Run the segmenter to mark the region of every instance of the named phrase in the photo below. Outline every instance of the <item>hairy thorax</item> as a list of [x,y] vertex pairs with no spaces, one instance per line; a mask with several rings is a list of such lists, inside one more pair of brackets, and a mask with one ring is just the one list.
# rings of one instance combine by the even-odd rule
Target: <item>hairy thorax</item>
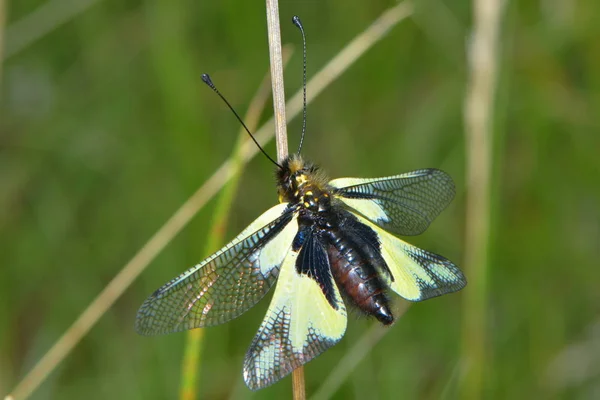
[[320,213],[328,211],[331,206],[331,195],[330,190],[327,185],[327,177],[314,165],[307,163],[299,156],[294,154],[285,159],[282,164],[282,168],[277,171],[277,183],[280,202],[287,202],[297,205],[301,212]]

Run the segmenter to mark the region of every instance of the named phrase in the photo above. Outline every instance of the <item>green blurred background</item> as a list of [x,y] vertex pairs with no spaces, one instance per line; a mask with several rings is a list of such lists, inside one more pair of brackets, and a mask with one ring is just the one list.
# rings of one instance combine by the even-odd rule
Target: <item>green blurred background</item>
[[[259,1],[180,1],[158,0],[49,1],[40,21],[50,21],[65,10],[74,14],[32,44],[11,55],[12,46],[41,23],[17,31],[18,23],[46,3],[41,0],[21,0],[8,3],[0,113],[0,397],[9,392],[130,258],[163,223],[232,152],[239,126],[228,110],[199,80],[206,71],[241,114],[269,67],[264,4]],[[484,319],[488,356],[482,397],[491,399],[538,398],[600,398],[600,44],[600,1],[541,0],[507,2],[502,28],[499,84],[495,109],[494,169],[488,300]],[[463,115],[472,6],[469,1],[418,0],[414,16],[402,22],[310,105],[304,155],[324,167],[331,176],[383,176],[425,167],[439,167],[454,176],[459,191],[454,202],[424,235],[409,240],[462,264],[464,253],[465,177],[465,143]],[[151,292],[202,258],[213,201],[179,234],[34,394],[33,399],[159,399],[177,397],[185,333],[149,338],[138,336],[132,329],[137,308]],[[462,294],[453,294],[412,306],[359,366],[336,394],[336,398],[428,399],[457,398],[461,354]],[[378,0],[280,1],[283,43],[301,44],[300,35],[290,21],[293,14],[301,15],[308,37],[309,77],[394,2]],[[244,387],[241,372],[243,357],[269,303],[265,301],[234,322],[206,330],[200,381],[202,398],[290,398],[290,378],[255,394]],[[231,215],[227,238],[232,237],[277,200],[271,163],[259,156],[247,166]],[[374,321],[352,317],[344,340],[305,368],[309,396]],[[288,97],[301,86],[301,57],[297,50],[285,73]],[[301,126],[299,119],[290,124],[290,147],[296,148]],[[272,142],[265,150],[275,154]]]

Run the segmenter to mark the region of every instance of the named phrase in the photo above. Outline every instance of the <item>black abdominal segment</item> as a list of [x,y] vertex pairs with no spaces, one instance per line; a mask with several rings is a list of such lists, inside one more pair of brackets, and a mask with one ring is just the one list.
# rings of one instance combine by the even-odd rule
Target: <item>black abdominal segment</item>
[[393,323],[394,319],[389,307],[389,303],[385,294],[386,286],[379,274],[384,273],[392,280],[390,272],[381,255],[379,242],[376,233],[369,227],[361,223],[347,211],[332,207],[326,212],[315,213],[307,212],[299,217],[299,231],[292,245],[292,251],[300,251],[296,263],[297,272],[311,277],[318,283],[328,301],[336,309],[334,298],[334,286],[335,282],[341,293],[362,311],[377,318],[381,322],[386,325]]
[[394,321],[385,292],[386,287],[380,276],[379,271],[388,271],[387,265],[382,259],[376,234],[367,226],[359,222],[347,212],[343,212],[339,228],[330,230],[328,234],[330,241],[328,253],[333,275],[338,285],[355,304],[362,311],[375,317],[386,326]]

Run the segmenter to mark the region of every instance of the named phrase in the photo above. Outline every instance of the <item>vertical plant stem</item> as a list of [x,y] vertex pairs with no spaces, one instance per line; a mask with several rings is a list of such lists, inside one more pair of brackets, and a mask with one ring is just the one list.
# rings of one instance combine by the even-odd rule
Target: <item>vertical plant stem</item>
[[465,266],[470,285],[464,293],[463,354],[463,372],[459,389],[461,393],[460,398],[469,399],[482,399],[486,363],[486,330],[487,282],[490,228],[490,197],[492,178],[492,158],[494,97],[497,77],[498,53],[497,45],[503,4],[504,0],[473,0],[474,14],[472,41],[469,53],[470,74],[465,103],[464,113],[466,133],[467,172],[466,180],[468,185],[466,215]]
[[[273,95],[276,146],[277,150],[278,162],[280,163],[288,156],[287,125],[285,110],[285,99],[282,58],[281,53],[281,39],[279,17],[278,0],[266,0],[266,9],[271,75]],[[306,399],[305,392],[304,368],[301,366],[292,372],[293,400],[302,400]]]
[[[204,335],[204,329],[198,328],[187,331],[186,340],[183,356],[179,397],[182,400],[192,400],[198,398],[198,390],[199,364],[202,357],[202,346]],[[208,243],[205,248],[204,254],[208,254]],[[209,235],[213,233],[216,225],[213,225]],[[222,194],[220,198],[225,197]]]
[[280,28],[279,19],[278,0],[266,0],[266,6],[268,37],[270,59],[271,81],[272,85],[275,125],[275,135],[278,159],[279,163],[288,156],[287,133],[284,84]]
[[305,387],[304,366],[297,367],[292,373],[292,380],[293,400],[303,400],[306,398]]
[[[216,250],[222,244],[228,219],[229,213],[238,185],[242,170],[243,162],[241,152],[246,136],[240,136],[232,157],[232,173],[231,180],[226,184],[218,198],[207,240],[203,253],[205,257],[209,255]],[[204,336],[204,330],[200,328],[188,331],[185,346],[182,367],[182,376],[180,394],[180,399],[185,400],[192,400],[198,398],[198,385],[199,363],[201,358],[202,344],[202,340]],[[247,122],[247,126],[252,130],[256,128],[251,123]]]
[[[209,255],[222,245],[228,219],[245,163],[243,151],[245,144],[249,139],[245,130],[241,127],[236,146],[230,158],[232,171],[231,179],[225,186],[218,200],[204,251],[205,256]],[[201,358],[202,342],[204,335],[204,329],[195,329],[188,331],[182,366],[182,377],[180,395],[181,400],[192,400],[198,398],[198,384],[199,362]],[[262,113],[269,96],[269,81],[268,76],[263,79],[249,107],[244,119],[246,125],[250,131],[256,130]],[[285,49],[283,56],[284,67],[291,55],[291,50]]]
[[[230,209],[233,202],[241,175],[243,163],[243,159],[241,153],[244,143],[248,135],[244,132],[244,136],[240,136],[231,159],[232,173],[231,180],[226,184],[218,198],[207,240],[203,253],[205,257],[216,251],[223,241]],[[180,399],[185,400],[192,400],[198,398],[198,384],[199,362],[201,358],[202,342],[204,335],[204,329],[194,329],[189,331],[188,330],[182,366],[182,377],[180,395]],[[252,124],[246,116],[247,126],[252,130],[256,129],[256,123]]]

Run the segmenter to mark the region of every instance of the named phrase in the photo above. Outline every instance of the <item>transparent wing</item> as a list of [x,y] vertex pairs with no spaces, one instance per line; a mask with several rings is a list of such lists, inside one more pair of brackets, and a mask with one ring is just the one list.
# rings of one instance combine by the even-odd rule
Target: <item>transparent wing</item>
[[376,239],[368,237],[357,230],[348,233],[353,234],[359,234],[363,236],[363,242],[373,254],[380,254],[386,265],[373,264],[381,271],[380,276],[384,279],[388,287],[403,298],[412,301],[420,301],[460,290],[466,285],[466,278],[456,265],[446,258],[419,248],[407,243],[360,216],[355,215],[360,223],[364,224],[375,233]]
[[275,291],[267,313],[246,355],[244,363],[244,379],[250,389],[255,390],[271,385],[338,342],[345,332],[347,320],[345,307],[330,271],[327,254],[316,236],[308,235],[300,252],[290,251],[284,261]]
[[343,178],[333,180],[328,183],[337,190],[333,192],[347,207],[361,214],[381,227],[393,233],[401,235],[417,235],[425,231],[430,224],[452,200],[455,194],[455,187],[451,177],[443,171],[435,169],[423,169],[395,176],[369,179]]
[[276,279],[281,265],[292,244],[293,239],[297,232],[297,223],[290,223],[294,216],[285,203],[273,207],[264,213],[252,223],[230,243],[202,262],[161,287],[144,302],[137,314],[135,327],[137,332],[144,335],[164,334],[189,329],[220,324],[228,321],[240,315],[258,302],[268,291]]

